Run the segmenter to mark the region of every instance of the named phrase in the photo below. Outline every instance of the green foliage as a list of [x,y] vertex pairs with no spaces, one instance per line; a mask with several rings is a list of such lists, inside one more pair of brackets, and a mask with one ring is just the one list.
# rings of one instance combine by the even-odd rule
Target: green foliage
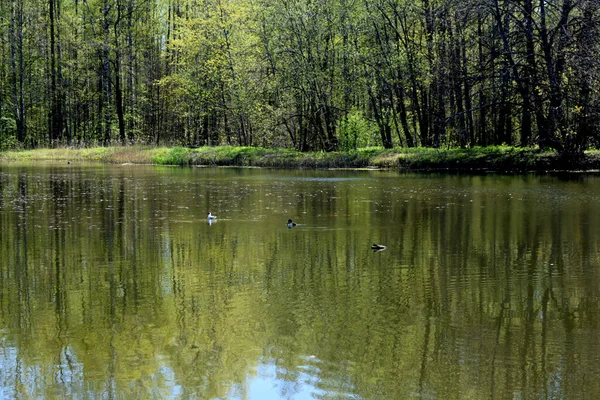
[[205,146],[200,148],[135,146],[76,149],[63,148],[20,151],[8,151],[1,154],[0,160],[21,161],[86,161],[116,163],[129,163],[190,166],[219,166],[297,168],[386,168],[420,170],[453,170],[462,171],[483,170],[504,171],[588,170],[597,169],[600,164],[600,153],[589,151],[583,157],[573,160],[564,159],[550,150],[504,146],[476,147],[469,149],[454,148],[450,149],[436,149],[420,147],[385,149],[381,147],[369,147],[337,152],[301,152],[290,149],[271,149],[259,147],[237,146]]
[[[79,7],[76,2],[14,0],[0,3],[0,12],[6,22],[0,26],[0,111],[14,119],[18,132],[2,132],[3,148],[12,147],[14,136],[28,146],[85,146],[118,144],[259,146],[310,151],[355,150],[365,146],[471,147],[480,145],[515,144],[550,147],[566,155],[580,155],[591,145],[600,144],[600,45],[599,10],[589,1],[557,4],[542,10],[545,2],[529,11],[513,2],[503,2],[492,12],[484,7],[467,7],[459,1],[446,4],[443,13],[434,12],[437,6],[426,7],[406,1],[388,0],[358,1],[239,0],[233,1],[89,0]],[[542,32],[567,32],[555,40],[546,39]],[[170,161],[183,161],[175,153]]]
[[354,110],[347,114],[345,119],[340,120],[336,130],[339,142],[339,148],[343,151],[348,151],[375,145],[377,136],[377,127],[375,123],[368,120],[361,111]]
[[0,151],[4,151],[16,148],[20,145],[16,137],[17,128],[16,127],[16,121],[13,119],[5,117],[1,117],[0,120]]
[[176,147],[169,149],[162,149],[158,154],[154,155],[152,159],[153,163],[167,165],[189,165],[191,158],[190,159],[191,150],[180,147]]

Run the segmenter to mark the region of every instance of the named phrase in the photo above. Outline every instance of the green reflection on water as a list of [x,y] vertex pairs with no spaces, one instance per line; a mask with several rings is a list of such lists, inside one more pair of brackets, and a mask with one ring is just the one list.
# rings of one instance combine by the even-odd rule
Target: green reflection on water
[[[0,172],[0,397],[235,398],[306,398],[310,397],[403,398],[592,398],[600,392],[599,289],[599,220],[600,179],[586,175],[575,180],[541,177],[403,175],[390,172],[290,171],[235,169],[191,169],[130,166],[3,165]],[[386,251],[371,252],[371,243],[386,244]],[[206,212],[218,215],[217,223],[208,224]],[[285,226],[289,217],[301,224],[291,229]]]

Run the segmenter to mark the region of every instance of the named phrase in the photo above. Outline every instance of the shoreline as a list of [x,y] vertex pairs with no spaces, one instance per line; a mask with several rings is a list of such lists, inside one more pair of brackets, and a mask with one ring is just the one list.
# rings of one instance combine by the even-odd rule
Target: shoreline
[[600,151],[587,151],[583,157],[575,159],[560,158],[553,151],[530,148],[521,148],[504,146],[480,147],[465,149],[399,148],[390,149],[378,148],[365,148],[347,152],[308,152],[304,153],[288,149],[269,149],[257,147],[244,147],[224,146],[191,148],[181,147],[138,146],[99,147],[78,149],[66,148],[9,151],[0,153],[0,162],[6,163],[15,162],[55,161],[76,162],[96,162],[116,164],[139,164],[211,167],[215,166],[234,167],[252,167],[294,169],[342,169],[359,170],[388,169],[419,172],[514,173],[539,172],[600,173]]

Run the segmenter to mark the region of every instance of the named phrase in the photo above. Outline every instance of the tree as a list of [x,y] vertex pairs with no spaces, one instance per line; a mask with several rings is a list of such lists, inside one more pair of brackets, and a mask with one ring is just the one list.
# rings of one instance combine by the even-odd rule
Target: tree
[[28,146],[138,143],[201,145],[255,145],[291,147],[301,150],[335,150],[351,115],[365,119],[363,126],[378,126],[378,144],[385,146],[468,146],[502,144],[549,147],[569,156],[581,155],[588,146],[597,144],[600,134],[598,125],[599,87],[597,27],[599,0],[421,0],[414,2],[403,0],[352,1],[348,0],[76,0],[10,0],[0,5],[4,23],[0,25],[0,117],[13,119],[17,143]]
[[26,126],[25,91],[24,83],[25,81],[24,58],[24,40],[23,36],[24,18],[24,9],[22,0],[11,0],[9,37],[12,92],[12,100],[13,116],[16,123],[17,140],[23,143],[26,138]]

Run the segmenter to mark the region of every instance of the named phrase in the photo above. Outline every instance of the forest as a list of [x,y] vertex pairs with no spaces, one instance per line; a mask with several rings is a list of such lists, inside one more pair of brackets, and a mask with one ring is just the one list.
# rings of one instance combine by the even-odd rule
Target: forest
[[600,143],[600,0],[3,0],[0,4],[0,149],[71,146],[75,147],[144,144],[191,146],[237,145],[315,151],[350,150],[366,146],[447,148],[500,145],[549,147],[566,156],[577,156]]

